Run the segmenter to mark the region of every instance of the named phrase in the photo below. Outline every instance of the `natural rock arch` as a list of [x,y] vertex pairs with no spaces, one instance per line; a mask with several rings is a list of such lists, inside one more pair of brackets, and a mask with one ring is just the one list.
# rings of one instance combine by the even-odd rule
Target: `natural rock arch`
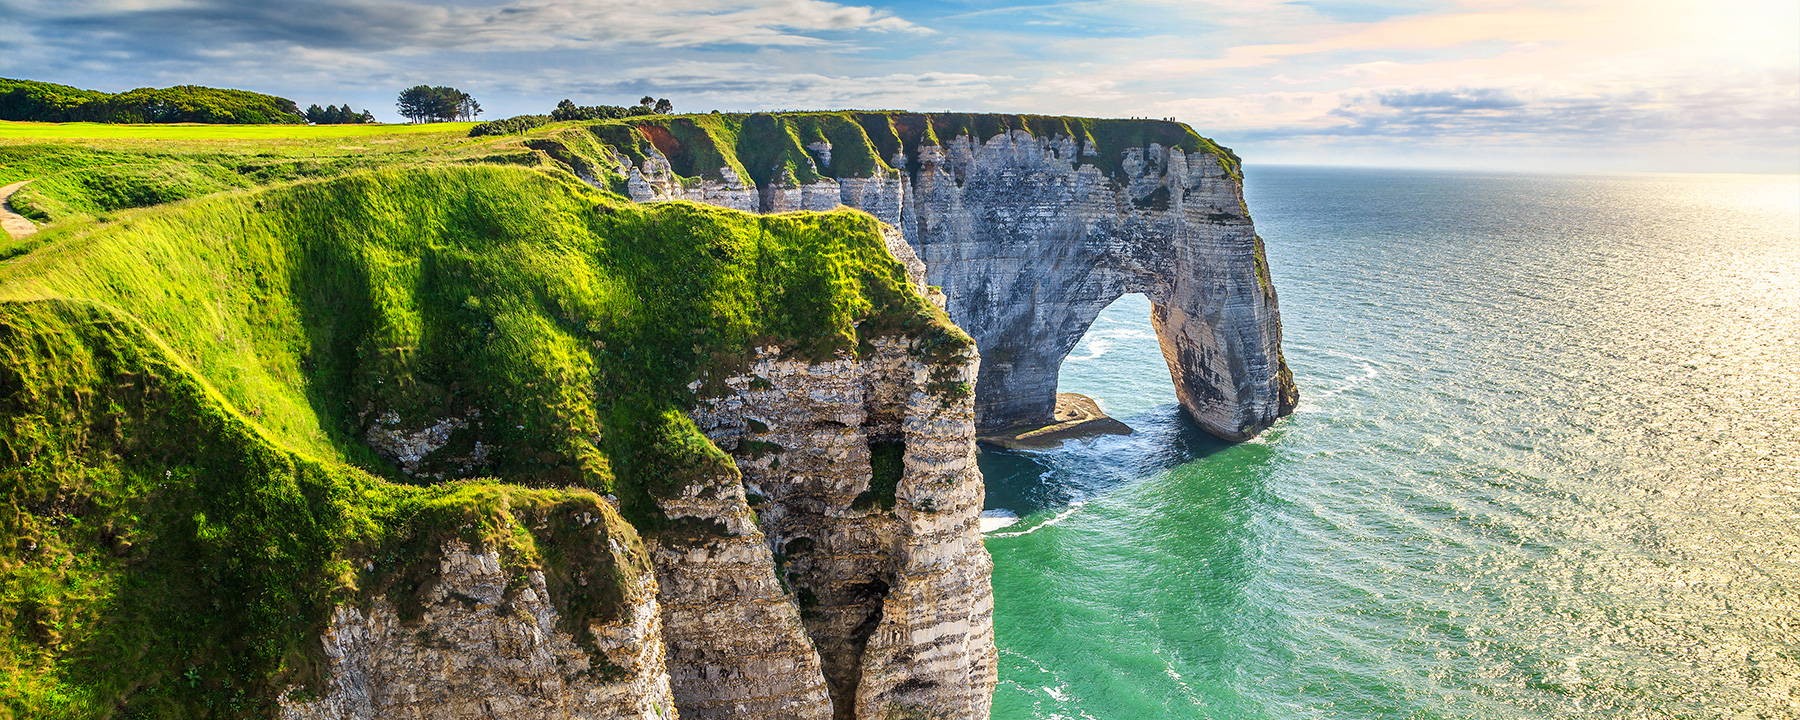
[[1204,429],[1227,440],[1246,440],[1292,410],[1298,396],[1281,355],[1278,306],[1258,237],[1243,204],[1241,183],[1212,155],[1155,146],[1125,150],[1120,178],[1110,178],[1077,154],[1080,146],[1066,138],[1041,138],[1018,130],[977,143],[966,135],[920,154],[901,213],[903,231],[926,267],[928,282],[944,289],[950,318],[975,338],[983,360],[976,388],[977,424],[984,432],[1051,421],[1060,365],[1101,311],[1124,293],[1142,292],[1153,302],[1152,320],[1180,402]]
[[[985,433],[1052,421],[1059,365],[1101,309],[1125,292],[1144,292],[1154,303],[1153,319],[1180,403],[1205,430],[1228,440],[1247,440],[1293,409],[1298,394],[1281,355],[1279,313],[1260,243],[1245,206],[1237,159],[1178,123],[1140,120],[1089,120],[1040,116],[845,113],[814,115],[756,115],[743,118],[743,127],[785,127],[784,133],[738,134],[734,147],[717,146],[719,157],[743,166],[704,171],[697,182],[677,177],[718,159],[658,128],[645,129],[637,143],[642,161],[619,156],[629,195],[638,200],[685,199],[761,212],[852,206],[898,226],[927,269],[928,283],[942,287],[951,319],[975,338],[983,363],[975,390],[979,429]],[[709,138],[701,122],[687,132],[691,138]]]

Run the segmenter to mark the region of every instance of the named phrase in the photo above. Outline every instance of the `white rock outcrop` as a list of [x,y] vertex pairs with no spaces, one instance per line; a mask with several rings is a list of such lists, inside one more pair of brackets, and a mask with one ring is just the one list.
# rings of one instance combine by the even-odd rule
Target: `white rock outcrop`
[[415,622],[402,622],[390,597],[377,597],[366,611],[354,605],[338,606],[321,640],[329,663],[327,689],[319,699],[301,701],[292,691],[281,701],[282,720],[601,720],[605,719],[664,720],[675,717],[675,703],[665,665],[660,612],[650,577],[626,595],[640,597],[617,619],[588,628],[604,657],[595,659],[559,628],[543,573],[529,572],[525,587],[509,589],[509,578],[496,551],[475,551],[459,540],[444,543],[437,581],[422,599],[423,615]]

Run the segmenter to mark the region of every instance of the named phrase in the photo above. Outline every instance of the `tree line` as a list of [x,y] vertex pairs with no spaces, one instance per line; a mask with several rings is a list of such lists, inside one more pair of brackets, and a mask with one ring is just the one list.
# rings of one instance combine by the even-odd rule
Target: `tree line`
[[294,101],[284,98],[246,91],[186,85],[164,88],[140,88],[121,93],[109,93],[29,80],[0,78],[0,120],[50,122],[274,124],[296,124],[306,122]]
[[352,124],[363,124],[376,122],[375,118],[371,112],[365,109],[359,113],[352,110],[347,102],[341,108],[335,104],[322,108],[316,104],[312,104],[305,110],[304,115],[308,122],[317,125]]
[[614,106],[610,105],[578,106],[571,100],[565,99],[560,102],[550,115],[524,115],[478,124],[470,130],[470,137],[521,133],[554,122],[589,120],[602,120],[673,113],[673,104],[668,99],[644,96],[636,106]]
[[[673,113],[673,104],[670,100],[646,95],[634,106],[597,105],[593,106],[579,106],[569,99],[562,99],[550,115],[523,115],[478,125],[476,134],[507,134],[519,132],[551,122],[611,119]],[[471,95],[454,87],[418,85],[400,91],[396,104],[400,115],[415,123],[424,123],[474,120],[482,111],[480,104]],[[350,112],[347,104],[341,112]],[[310,108],[307,117],[313,117]]]
[[607,105],[589,106],[576,106],[571,99],[562,99],[550,116],[553,121],[616,119],[626,117],[659,114],[670,114],[673,110],[673,105],[668,99],[643,96],[637,105],[628,107]]

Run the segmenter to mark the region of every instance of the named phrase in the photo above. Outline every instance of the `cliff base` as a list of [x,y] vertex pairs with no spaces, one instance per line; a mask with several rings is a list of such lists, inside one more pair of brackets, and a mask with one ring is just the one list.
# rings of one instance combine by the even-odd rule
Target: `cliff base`
[[1054,447],[1065,440],[1108,435],[1130,435],[1133,431],[1129,426],[1104,414],[1092,398],[1077,393],[1058,393],[1054,413],[1055,422],[1049,425],[1037,426],[1030,425],[1013,427],[995,433],[978,436],[977,441],[1010,449],[1044,449]]

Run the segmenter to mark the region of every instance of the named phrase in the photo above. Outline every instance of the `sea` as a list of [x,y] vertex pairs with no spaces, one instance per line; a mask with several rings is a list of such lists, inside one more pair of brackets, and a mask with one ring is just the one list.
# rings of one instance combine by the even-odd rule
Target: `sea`
[[1800,175],[1549,175],[1261,166],[1246,168],[1246,195],[1279,292],[1286,355],[1303,397],[1297,411],[1251,442],[1230,445],[1203,434],[1178,409],[1142,296],[1128,295],[1106,309],[1062,366],[1059,390],[1087,394],[1136,431],[1029,453],[982,449],[1000,667],[994,719],[1060,719],[1787,719],[1800,718]]

